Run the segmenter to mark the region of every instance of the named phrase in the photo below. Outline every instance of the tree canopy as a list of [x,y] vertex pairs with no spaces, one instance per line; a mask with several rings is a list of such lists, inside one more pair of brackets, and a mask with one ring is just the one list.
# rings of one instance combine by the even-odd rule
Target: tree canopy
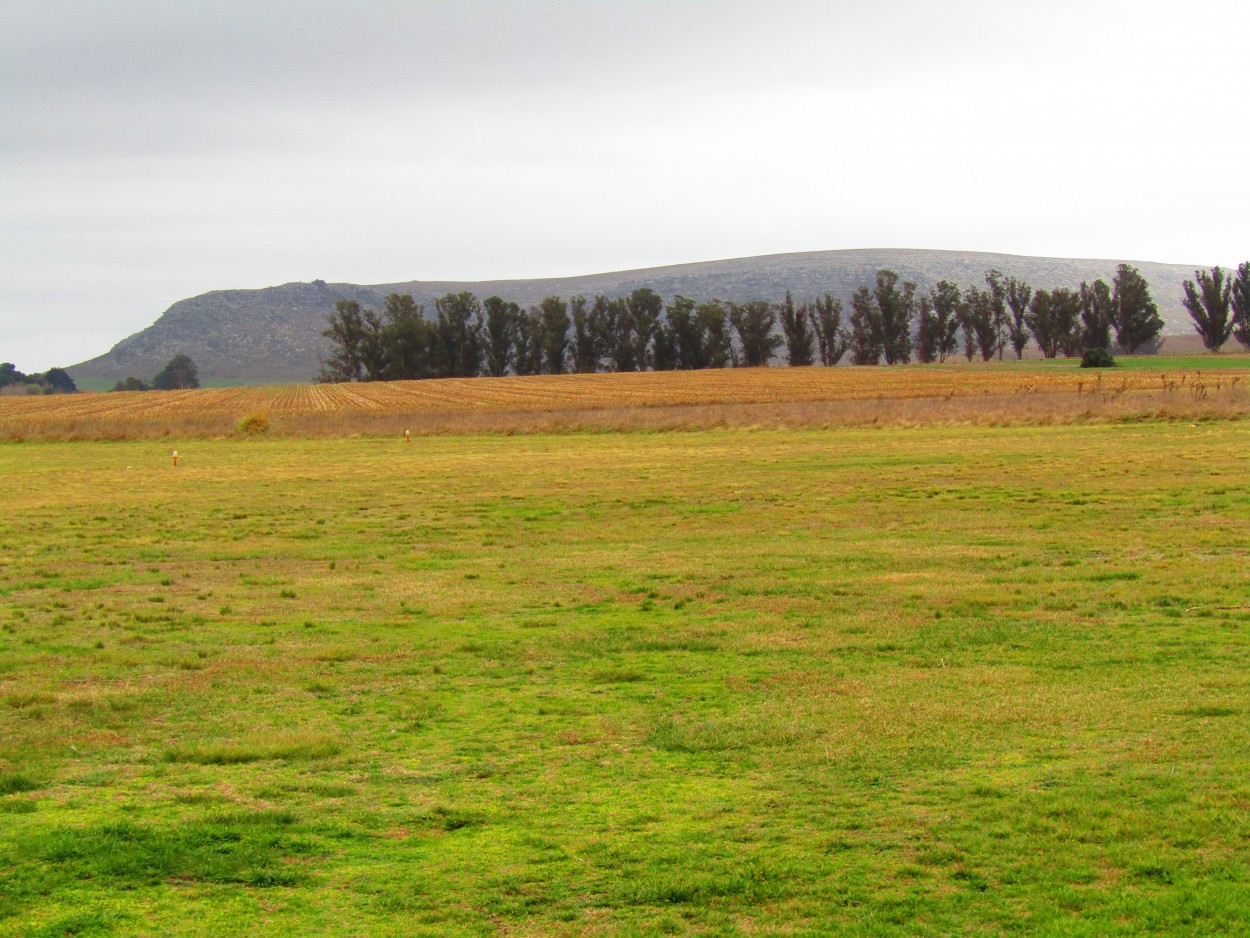
[[1164,325],[1151,296],[1148,284],[1137,269],[1127,264],[1120,264],[1114,279],[1111,321],[1115,329],[1118,344],[1129,354],[1156,341]]
[[1250,261],[1239,265],[1236,277],[1233,282],[1231,300],[1235,318],[1234,335],[1238,342],[1250,350]]
[[[983,282],[966,288],[945,279],[923,293],[893,270],[881,269],[849,297],[849,313],[832,293],[803,299],[788,290],[781,301],[698,301],[679,295],[668,301],[647,286],[620,296],[550,296],[528,309],[496,295],[480,301],[471,293],[448,294],[433,301],[432,315],[405,293],[385,296],[381,316],[354,300],[339,300],[323,334],[330,342],[320,378],[324,381],[361,381],[423,378],[698,369],[775,364],[836,366],[846,358],[859,365],[944,361],[957,351],[961,332],[967,357],[988,360],[1010,347],[1019,359],[1032,341],[1045,357],[1078,356],[1087,348],[1110,348],[1112,329],[1121,348],[1129,353],[1153,345],[1163,325],[1144,279],[1130,265],[1120,265],[1112,286],[1103,280],[1043,290],[995,270],[986,271]],[[1250,300],[1250,265],[1243,265],[1240,281],[1231,287],[1233,309]]]
[[200,386],[197,366],[191,358],[183,353],[174,356],[152,380],[151,385],[154,390],[173,390],[194,389]]
[[1183,302],[1193,321],[1195,330],[1200,336],[1205,347],[1213,353],[1218,353],[1231,337],[1235,324],[1232,311],[1232,293],[1233,279],[1226,276],[1222,268],[1215,266],[1209,271],[1195,270],[1195,281],[1185,280],[1183,284],[1184,296]]

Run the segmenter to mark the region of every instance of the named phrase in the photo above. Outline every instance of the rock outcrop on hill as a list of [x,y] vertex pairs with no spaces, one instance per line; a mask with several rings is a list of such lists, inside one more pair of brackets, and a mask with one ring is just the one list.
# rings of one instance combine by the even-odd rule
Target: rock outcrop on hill
[[[878,268],[888,267],[925,288],[944,278],[966,285],[980,283],[987,268],[1022,278],[1035,287],[1077,286],[1082,280],[1111,279],[1119,261],[1108,260],[1028,257],[985,253],[919,250],[875,249],[784,254],[549,279],[472,282],[417,281],[376,285],[293,283],[263,289],[214,291],[175,303],[148,328],[122,341],[105,354],[67,369],[80,384],[101,386],[131,375],[149,378],[177,353],[189,354],[197,363],[202,382],[215,384],[310,382],[317,375],[326,344],[320,335],[337,299],[355,299],[376,309],[387,292],[410,293],[432,313],[434,297],[467,289],[482,298],[496,294],[528,306],[549,295],[622,295],[644,285],[669,298],[678,293],[700,300],[716,297],[728,300],[780,299],[788,288],[800,299],[829,292],[846,300],[859,285],[870,282]],[[1188,317],[1183,308],[1181,284],[1197,266],[1130,261],[1147,279],[1166,325],[1165,333],[1190,333]]]

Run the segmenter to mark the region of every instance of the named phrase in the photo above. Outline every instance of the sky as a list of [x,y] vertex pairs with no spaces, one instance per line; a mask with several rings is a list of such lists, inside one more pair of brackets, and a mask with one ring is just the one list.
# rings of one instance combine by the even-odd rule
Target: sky
[[213,289],[259,287],[301,280],[363,283],[549,277],[793,251],[900,247],[1233,265],[1250,258],[1250,133],[1243,112],[1250,76],[1243,49],[1250,30],[1250,5],[1243,2],[904,0],[459,0],[455,2],[298,0],[6,0],[0,7],[0,358],[30,372],[91,358],[154,321],[172,302]]

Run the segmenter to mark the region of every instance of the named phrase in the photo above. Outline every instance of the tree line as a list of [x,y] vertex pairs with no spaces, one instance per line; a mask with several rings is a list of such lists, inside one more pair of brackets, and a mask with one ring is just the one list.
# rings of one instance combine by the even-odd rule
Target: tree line
[[133,376],[117,381],[111,390],[118,391],[177,390],[199,388],[198,367],[190,357],[184,354],[179,354],[171,358],[163,368],[152,378],[150,383]]
[[1231,338],[1235,338],[1244,347],[1250,350],[1250,261],[1239,265],[1235,273],[1227,273],[1217,265],[1209,271],[1195,270],[1195,281],[1185,280],[1183,284],[1184,297],[1183,302],[1206,349],[1217,354]]
[[1072,288],[1040,289],[991,269],[982,283],[964,287],[945,279],[926,292],[886,268],[844,301],[830,293],[797,302],[790,290],[781,302],[755,300],[739,303],[715,299],[700,303],[678,294],[669,302],[646,286],[622,297],[549,296],[528,309],[495,295],[481,301],[471,292],[451,293],[435,300],[432,316],[408,294],[388,294],[379,313],[353,300],[339,300],[323,334],[331,345],[318,379],[324,382],[657,370],[682,370],[765,365],[780,357],[787,365],[837,365],[845,358],[858,365],[940,362],[961,353],[968,359],[1002,357],[1009,348],[1018,360],[1032,341],[1046,358],[1081,355],[1086,349],[1154,350],[1163,325],[1147,283],[1138,270],[1122,263],[1110,284],[1101,279]]
[[63,368],[55,367],[45,372],[28,374],[22,372],[11,362],[0,363],[0,393],[27,395],[70,393],[77,393],[77,387],[71,376]]

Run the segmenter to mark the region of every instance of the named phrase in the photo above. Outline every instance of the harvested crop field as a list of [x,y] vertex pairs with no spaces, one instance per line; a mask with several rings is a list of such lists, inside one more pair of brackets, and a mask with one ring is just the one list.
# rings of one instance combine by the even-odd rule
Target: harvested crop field
[[776,368],[431,380],[366,384],[303,385],[160,392],[125,392],[0,399],[0,439],[104,439],[234,435],[247,417],[261,417],[269,433],[292,435],[335,436],[359,434],[558,431],[572,429],[675,429],[758,426],[833,426],[862,424],[1067,422],[1100,418],[1238,416],[1250,412],[1250,381],[1246,381],[1245,357],[1227,356],[1227,367],[1213,368],[1208,357],[1200,368],[1175,357],[1151,367],[1086,372],[1067,362],[856,368]]

